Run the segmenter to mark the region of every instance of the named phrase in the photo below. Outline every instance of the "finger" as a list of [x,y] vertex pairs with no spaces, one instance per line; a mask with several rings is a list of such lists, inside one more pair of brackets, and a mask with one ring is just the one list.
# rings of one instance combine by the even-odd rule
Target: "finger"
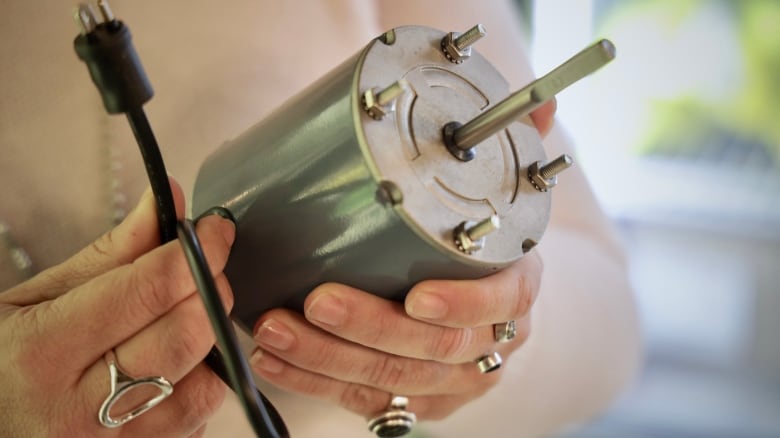
[[410,318],[399,303],[393,302],[347,286],[336,284],[326,284],[319,287],[309,294],[304,304],[304,313],[307,320],[313,324],[343,339],[389,353],[400,356],[447,363],[460,363],[470,361],[481,354],[495,343],[492,326],[473,328],[455,328],[432,324]]
[[[472,379],[474,370],[471,366],[465,367],[451,365],[429,360],[422,360],[391,354],[348,341],[318,329],[307,322],[297,313],[280,309],[268,312],[260,319],[255,338],[262,348],[296,367],[339,380],[358,383],[388,391],[410,395],[433,393],[445,394],[462,392],[477,382]],[[470,362],[484,352],[480,350],[464,361]],[[406,342],[412,342],[418,338],[405,338]],[[453,386],[452,382],[462,382]]]
[[[63,263],[44,271],[32,279],[9,291],[4,297],[4,301],[20,306],[33,304],[53,299],[93,278],[119,266],[133,262],[137,258],[160,244],[155,201],[150,188],[142,196],[137,206],[118,226],[104,234],[94,242]],[[177,217],[182,218],[184,214],[185,204],[184,196],[181,188],[173,178],[169,178],[177,211]]]
[[[140,416],[122,426],[120,430],[127,436],[161,437],[186,436],[196,432],[220,406],[224,398],[226,387],[212,371],[204,364],[200,364],[175,384],[173,393],[159,404]],[[84,406],[90,418],[94,418],[95,428],[100,431],[108,431],[97,420],[100,406],[110,393],[110,377],[108,367],[101,358],[88,369],[80,383],[74,390],[79,391],[83,399],[79,402],[79,406]],[[127,393],[117,403],[111,414],[116,418],[156,394],[141,387]],[[128,374],[132,374],[130,370],[125,370]],[[124,363],[120,365],[124,371]]]
[[[140,257],[132,264],[117,268],[90,281],[55,300],[45,302],[27,311],[28,321],[34,328],[32,332],[37,334],[36,339],[51,358],[67,356],[81,359],[86,362],[72,361],[73,366],[82,368],[103,355],[105,351],[117,345],[169,311],[176,305],[195,293],[196,287],[179,242],[171,242]],[[212,275],[216,276],[223,270],[235,233],[232,221],[213,215],[198,222],[197,231],[207,257]]]
[[[333,403],[364,417],[370,418],[387,411],[392,397],[390,392],[357,383],[338,380],[302,369],[287,363],[269,352],[257,348],[250,358],[250,362],[257,373],[267,381],[282,389]],[[478,375],[477,378],[486,378],[484,384],[471,391],[448,395],[432,394],[409,397],[408,411],[415,413],[418,420],[431,420],[444,418],[467,402],[479,396],[496,384],[499,374]]]
[[557,110],[557,101],[554,97],[542,105],[531,113],[531,117],[541,136],[543,139],[547,135],[554,125],[554,116]]
[[521,258],[518,262],[498,273],[476,280],[428,280],[415,285],[405,299],[405,311],[413,318],[450,327],[477,327],[517,319],[527,314],[536,298],[541,281],[542,261],[536,251],[532,251]]
[[388,392],[364,385],[342,381],[301,369],[287,363],[267,352],[257,348],[250,357],[250,364],[257,374],[269,382],[283,389],[321,399],[343,407],[349,410],[364,416],[369,416],[387,407],[390,401],[390,396]]
[[225,398],[227,386],[204,364],[200,364],[174,386],[174,393],[161,403],[138,418],[123,426],[128,428],[128,436],[148,436],[159,437],[186,436],[194,434],[205,425],[209,418],[213,416],[221,406]]
[[[201,298],[198,294],[192,294],[183,301],[179,303],[169,312],[146,327],[126,341],[115,348],[116,359],[125,367],[140,376],[153,375],[161,375],[174,382],[179,380],[203,360],[215,343],[215,336]],[[215,280],[223,303],[228,311],[232,308],[233,298],[228,281],[224,275],[219,275]]]
[[200,438],[204,436],[207,429],[207,424],[202,424],[195,432],[188,436],[188,438]]

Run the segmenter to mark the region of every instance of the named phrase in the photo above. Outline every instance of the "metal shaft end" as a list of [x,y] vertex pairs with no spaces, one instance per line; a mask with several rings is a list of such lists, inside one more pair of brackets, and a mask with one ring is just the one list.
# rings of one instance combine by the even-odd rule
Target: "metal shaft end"
[[538,161],[529,166],[528,173],[528,177],[531,182],[538,191],[545,192],[553,187],[557,184],[557,175],[573,165],[573,160],[569,155],[563,154],[554,160],[546,164]]
[[615,46],[608,40],[604,39],[595,43],[578,53],[546,75],[517,91],[464,124],[453,133],[453,143],[457,148],[468,149],[475,146],[515,121],[529,114],[567,87],[572,84],[597,70],[615,57]]
[[489,234],[500,228],[500,221],[498,215],[493,215],[477,223],[470,221],[465,221],[458,225],[453,232],[455,245],[462,252],[468,254],[472,254],[482,249],[485,244],[485,237]]
[[500,228],[500,221],[498,215],[493,215],[481,221],[475,225],[466,228],[465,231],[468,236],[471,240],[477,240],[482,238],[486,236],[496,230]]
[[409,89],[409,85],[407,81],[402,78],[380,91],[372,88],[366,91],[363,96],[363,102],[364,108],[368,115],[376,120],[380,120],[390,113],[394,111],[394,106],[395,100],[407,90]]
[[547,164],[541,167],[539,171],[542,177],[547,179],[552,178],[573,165],[573,160],[568,154],[564,154]]
[[486,35],[485,27],[481,24],[477,24],[462,34],[455,32],[450,32],[442,39],[441,44],[442,52],[448,60],[454,63],[459,64],[471,56],[471,46],[477,41]]
[[462,34],[456,37],[454,41],[453,41],[456,48],[460,50],[464,50],[468,48],[480,39],[486,36],[486,32],[485,27],[481,24],[477,24]]
[[383,106],[387,105],[401,95],[404,91],[408,89],[408,82],[402,78],[392,84],[381,91],[376,95],[377,101],[378,104]]

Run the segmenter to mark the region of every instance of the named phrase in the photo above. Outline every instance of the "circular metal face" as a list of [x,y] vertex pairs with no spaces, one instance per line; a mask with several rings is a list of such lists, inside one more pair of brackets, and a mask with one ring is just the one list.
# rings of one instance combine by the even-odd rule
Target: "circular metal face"
[[[403,196],[403,201],[394,208],[423,238],[436,243],[437,247],[469,262],[498,268],[514,261],[539,240],[549,219],[550,194],[537,191],[527,177],[528,167],[536,161],[546,161],[538,131],[528,117],[511,124],[472,149],[474,157],[465,161],[454,156],[446,147],[443,137],[443,128],[452,122],[465,123],[509,95],[508,84],[492,66],[476,52],[461,64],[452,64],[441,51],[441,41],[446,33],[415,26],[392,30],[394,38],[381,38],[370,44],[360,67],[356,96],[372,88],[382,88],[404,78],[409,86],[395,101],[394,111],[378,122],[362,111],[359,115],[363,148],[378,181],[392,181]],[[464,221],[480,221],[495,215],[500,218],[501,227],[485,237],[484,248],[467,255],[459,250],[453,240],[453,230]]]

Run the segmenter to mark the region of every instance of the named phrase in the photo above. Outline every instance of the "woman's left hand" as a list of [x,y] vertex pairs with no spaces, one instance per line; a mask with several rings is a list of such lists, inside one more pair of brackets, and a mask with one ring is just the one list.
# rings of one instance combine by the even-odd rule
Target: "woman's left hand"
[[[404,303],[389,301],[347,286],[329,283],[316,288],[307,298],[304,305],[305,315],[285,309],[274,309],[263,315],[255,326],[254,337],[259,346],[250,359],[254,370],[270,382],[285,389],[333,402],[368,418],[386,410],[393,395],[409,397],[408,409],[420,419],[441,419],[494,386],[500,379],[502,371],[481,374],[474,360],[488,353],[497,352],[506,360],[527,338],[529,331],[529,312],[538,292],[543,262],[534,250],[512,266],[494,275],[478,280],[430,280],[419,283],[409,293]],[[510,320],[516,320],[517,336],[508,343],[498,343],[494,338],[493,324],[500,324]]]

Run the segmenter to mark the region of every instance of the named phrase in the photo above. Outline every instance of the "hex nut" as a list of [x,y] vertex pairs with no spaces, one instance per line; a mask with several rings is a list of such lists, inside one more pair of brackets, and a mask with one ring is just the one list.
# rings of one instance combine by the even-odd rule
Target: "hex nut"
[[455,32],[450,32],[442,39],[441,44],[442,50],[446,58],[452,62],[458,64],[462,63],[466,59],[470,57],[472,52],[471,47],[468,47],[462,50],[458,49],[455,44],[455,40],[457,36]]
[[537,190],[541,192],[546,192],[557,184],[557,176],[547,179],[542,176],[540,170],[543,164],[539,161],[538,161],[531,164],[528,169],[528,177],[530,181]]
[[377,93],[375,93],[374,89],[368,89],[363,96],[363,103],[365,111],[367,112],[369,116],[376,120],[381,120],[395,108],[393,104],[385,106],[380,105],[377,99]]
[[454,243],[458,250],[464,253],[471,255],[480,250],[484,247],[485,239],[484,237],[473,241],[469,236],[467,230],[468,227],[474,225],[474,222],[468,221],[464,221],[455,228],[453,232]]

